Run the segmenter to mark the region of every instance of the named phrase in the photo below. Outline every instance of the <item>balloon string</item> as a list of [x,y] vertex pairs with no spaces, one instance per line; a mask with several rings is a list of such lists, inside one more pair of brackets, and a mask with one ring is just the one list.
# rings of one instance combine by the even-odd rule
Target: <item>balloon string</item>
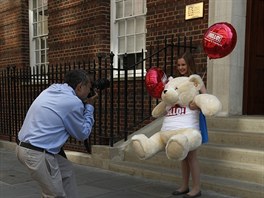
[[202,77],[202,81],[204,79],[206,72],[206,70],[205,70]]

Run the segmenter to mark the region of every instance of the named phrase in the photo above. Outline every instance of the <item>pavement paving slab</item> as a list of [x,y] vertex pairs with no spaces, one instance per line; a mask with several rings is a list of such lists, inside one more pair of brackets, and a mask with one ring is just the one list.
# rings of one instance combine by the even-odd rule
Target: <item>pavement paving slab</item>
[[[92,167],[74,164],[74,168],[76,175],[77,184],[80,198],[174,198],[182,196],[172,196],[171,192],[177,188],[177,185],[172,183],[146,179],[141,177],[129,175]],[[37,183],[33,180],[31,178],[25,167],[18,161],[15,155],[15,151],[4,148],[0,148],[0,198],[41,198],[40,189]],[[215,192],[203,190],[201,198],[235,198],[230,196],[224,195]]]

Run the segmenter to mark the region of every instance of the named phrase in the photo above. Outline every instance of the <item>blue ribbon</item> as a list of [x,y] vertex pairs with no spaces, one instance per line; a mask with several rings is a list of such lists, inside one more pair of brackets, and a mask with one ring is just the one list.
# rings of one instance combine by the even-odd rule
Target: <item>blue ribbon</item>
[[199,123],[202,139],[202,144],[208,143],[208,132],[207,128],[206,119],[203,113],[201,112],[200,111],[199,118]]

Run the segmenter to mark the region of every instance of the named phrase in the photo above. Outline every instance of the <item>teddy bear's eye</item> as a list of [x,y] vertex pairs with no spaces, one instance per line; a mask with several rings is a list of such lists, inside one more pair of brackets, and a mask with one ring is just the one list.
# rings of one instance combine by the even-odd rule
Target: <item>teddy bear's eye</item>
[[179,87],[175,87],[175,90],[179,89],[177,88]]

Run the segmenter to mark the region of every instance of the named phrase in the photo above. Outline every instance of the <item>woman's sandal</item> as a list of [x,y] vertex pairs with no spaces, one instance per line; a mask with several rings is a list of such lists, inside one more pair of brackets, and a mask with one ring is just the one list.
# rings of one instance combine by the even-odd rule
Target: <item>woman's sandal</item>
[[201,192],[200,190],[197,194],[193,195],[189,195],[187,194],[182,197],[184,198],[193,198],[200,197],[201,196]]
[[177,190],[173,192],[172,191],[172,195],[177,195],[175,196],[185,194],[189,192],[189,187],[187,190],[183,191],[182,192]]

